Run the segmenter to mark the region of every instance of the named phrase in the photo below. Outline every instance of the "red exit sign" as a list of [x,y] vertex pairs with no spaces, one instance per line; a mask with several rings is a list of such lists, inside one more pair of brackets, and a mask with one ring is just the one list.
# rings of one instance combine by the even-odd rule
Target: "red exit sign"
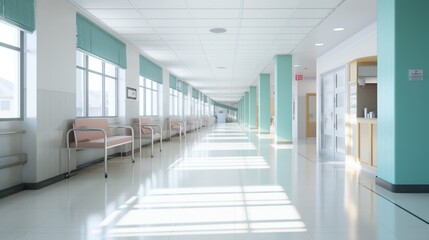
[[303,80],[303,74],[298,73],[298,74],[295,75],[295,80],[299,81],[302,80]]

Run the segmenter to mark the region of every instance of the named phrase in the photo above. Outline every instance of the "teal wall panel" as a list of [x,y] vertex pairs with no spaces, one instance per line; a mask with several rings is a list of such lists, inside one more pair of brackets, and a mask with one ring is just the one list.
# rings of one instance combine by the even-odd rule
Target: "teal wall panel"
[[257,89],[256,86],[252,86],[250,87],[249,96],[249,127],[252,128],[257,128],[257,113],[256,115],[257,109],[257,104],[256,93]]
[[427,158],[427,141],[429,134],[428,121],[429,113],[426,109],[429,101],[429,78],[425,75],[423,81],[409,81],[409,70],[420,69],[427,74],[429,70],[428,58],[429,54],[429,28],[422,27],[422,23],[427,22],[427,11],[429,7],[429,1],[423,0],[379,0],[378,15],[378,118],[378,177],[393,184],[404,185],[429,185],[429,162]]
[[249,125],[249,92],[245,92],[244,101],[244,123],[245,125]]
[[286,143],[292,142],[292,55],[278,55],[275,59],[275,113],[276,135],[276,142],[282,142]]
[[271,115],[270,100],[270,74],[260,74],[259,79],[259,92],[258,96],[259,98],[259,106],[258,111],[259,111],[258,115],[259,119],[259,132],[262,133],[269,133],[270,131],[270,119]]

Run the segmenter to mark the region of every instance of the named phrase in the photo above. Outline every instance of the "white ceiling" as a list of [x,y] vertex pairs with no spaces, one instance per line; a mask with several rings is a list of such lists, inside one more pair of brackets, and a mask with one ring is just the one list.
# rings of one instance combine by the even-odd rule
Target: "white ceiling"
[[[270,64],[276,54],[293,54],[294,63],[299,63],[302,69],[296,69],[308,76],[315,76],[315,58],[376,19],[376,0],[69,0],[102,23],[134,44],[149,57],[182,79],[217,101],[226,102],[237,102],[262,71],[271,72]],[[219,34],[210,33],[209,29],[218,27],[226,28],[228,32]],[[334,35],[331,29],[339,26],[346,27],[346,31]],[[329,22],[334,25],[328,27],[325,33],[317,31]],[[326,41],[324,46],[318,49],[313,44],[318,41]],[[358,16],[351,19],[350,13]]]

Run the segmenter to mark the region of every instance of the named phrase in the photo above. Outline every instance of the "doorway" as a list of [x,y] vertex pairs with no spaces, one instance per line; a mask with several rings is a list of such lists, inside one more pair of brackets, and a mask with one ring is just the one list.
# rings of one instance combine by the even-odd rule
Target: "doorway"
[[325,157],[331,160],[345,160],[345,100],[346,102],[345,93],[345,84],[346,82],[345,67],[344,67],[322,75],[322,87],[321,96],[322,100],[321,109],[321,146],[320,152],[322,157]]
[[316,136],[316,93],[307,93],[306,96],[306,137],[309,138],[315,138]]

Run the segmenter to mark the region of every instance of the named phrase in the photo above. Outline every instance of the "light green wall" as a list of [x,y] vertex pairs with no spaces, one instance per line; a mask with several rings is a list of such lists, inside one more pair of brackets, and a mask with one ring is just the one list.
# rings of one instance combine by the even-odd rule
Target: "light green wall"
[[269,133],[270,131],[270,98],[270,74],[260,74],[259,81],[259,109],[258,107],[259,115],[258,113],[259,121],[259,132],[262,133]]
[[[427,14],[429,7],[429,0],[379,0],[378,13],[378,162],[378,177],[393,184],[429,184],[429,178],[428,143],[429,129],[428,125],[429,113],[427,106],[429,102],[429,63],[428,59],[429,53],[429,29],[424,25],[427,21]],[[423,81],[408,81],[408,73],[409,69],[421,69],[426,73]]]
[[292,55],[278,55],[275,59],[275,113],[276,135],[276,142],[292,142]]
[[255,128],[257,127],[256,124],[257,121],[256,116],[257,107],[256,106],[257,102],[256,97],[256,86],[252,86],[250,87],[249,96],[249,127],[251,128]]

